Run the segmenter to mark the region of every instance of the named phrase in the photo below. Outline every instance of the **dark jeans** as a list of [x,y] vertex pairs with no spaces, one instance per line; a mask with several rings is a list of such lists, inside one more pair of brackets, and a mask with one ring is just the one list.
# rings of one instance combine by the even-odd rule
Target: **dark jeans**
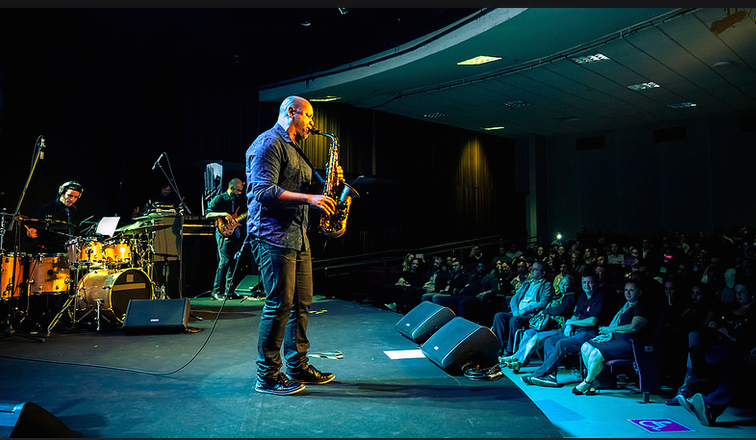
[[526,315],[515,316],[510,312],[499,312],[494,315],[492,330],[496,336],[500,343],[499,355],[510,355],[515,351],[514,342],[514,334],[521,328],[528,328],[530,319],[533,315],[530,314]]
[[269,377],[277,373],[282,367],[280,351],[282,346],[287,368],[295,370],[308,367],[307,352],[310,346],[306,333],[309,315],[309,309],[313,300],[313,286],[311,251],[300,251],[272,246],[258,241],[253,241],[251,247],[253,257],[259,269],[262,283],[266,293],[259,326],[257,366],[257,377]]
[[462,317],[471,321],[476,322],[480,314],[480,301],[475,296],[469,295],[449,295],[437,294],[432,297],[433,302],[451,309],[455,312],[456,315]]
[[597,332],[595,329],[577,331],[573,336],[565,337],[563,332],[552,336],[544,340],[544,360],[542,365],[533,372],[533,377],[541,377],[555,373],[562,362],[568,355],[574,355],[579,354],[583,343],[596,336]]
[[231,289],[233,284],[234,274],[233,268],[235,262],[234,257],[236,253],[241,247],[243,240],[236,238],[231,238],[227,239],[216,231],[215,235],[219,259],[212,291],[213,295],[229,295],[233,293]]

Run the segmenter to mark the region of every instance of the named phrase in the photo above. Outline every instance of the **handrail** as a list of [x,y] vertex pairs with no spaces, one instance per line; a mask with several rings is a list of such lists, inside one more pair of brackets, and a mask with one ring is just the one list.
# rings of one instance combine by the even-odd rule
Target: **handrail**
[[412,249],[395,249],[382,251],[366,254],[345,256],[319,260],[313,259],[313,270],[323,270],[368,265],[388,262],[403,258],[403,255],[410,252],[426,255],[431,255],[449,252],[453,252],[476,244],[484,246],[499,243],[503,244],[525,240],[529,244],[537,240],[536,236],[504,240],[501,236],[489,236],[479,238]]

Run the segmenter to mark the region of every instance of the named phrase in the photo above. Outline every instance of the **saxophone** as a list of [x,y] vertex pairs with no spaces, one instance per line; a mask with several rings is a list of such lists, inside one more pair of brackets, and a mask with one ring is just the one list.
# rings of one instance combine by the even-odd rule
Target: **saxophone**
[[320,222],[320,229],[323,234],[327,236],[336,238],[342,236],[346,230],[346,224],[349,211],[353,197],[358,199],[359,195],[350,185],[345,182],[339,181],[338,176],[338,169],[339,164],[338,155],[339,142],[338,137],[332,134],[323,132],[315,128],[309,130],[311,134],[317,134],[328,137],[331,142],[329,149],[329,158],[325,171],[326,175],[324,186],[323,195],[333,198],[337,203],[335,214],[329,215],[321,215]]

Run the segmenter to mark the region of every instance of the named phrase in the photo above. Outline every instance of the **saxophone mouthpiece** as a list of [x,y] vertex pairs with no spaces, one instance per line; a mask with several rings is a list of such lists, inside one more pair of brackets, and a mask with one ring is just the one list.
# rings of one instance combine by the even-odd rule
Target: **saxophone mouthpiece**
[[310,128],[309,131],[310,134],[319,134],[321,133],[320,130],[314,127],[312,128]]

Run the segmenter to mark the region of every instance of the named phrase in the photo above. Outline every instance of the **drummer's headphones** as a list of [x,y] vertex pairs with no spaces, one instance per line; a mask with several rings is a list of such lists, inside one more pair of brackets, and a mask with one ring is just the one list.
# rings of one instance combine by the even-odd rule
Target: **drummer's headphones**
[[83,188],[81,184],[75,181],[69,181],[62,184],[58,189],[58,197],[62,196],[66,191],[70,190],[79,191],[79,199],[83,193]]

